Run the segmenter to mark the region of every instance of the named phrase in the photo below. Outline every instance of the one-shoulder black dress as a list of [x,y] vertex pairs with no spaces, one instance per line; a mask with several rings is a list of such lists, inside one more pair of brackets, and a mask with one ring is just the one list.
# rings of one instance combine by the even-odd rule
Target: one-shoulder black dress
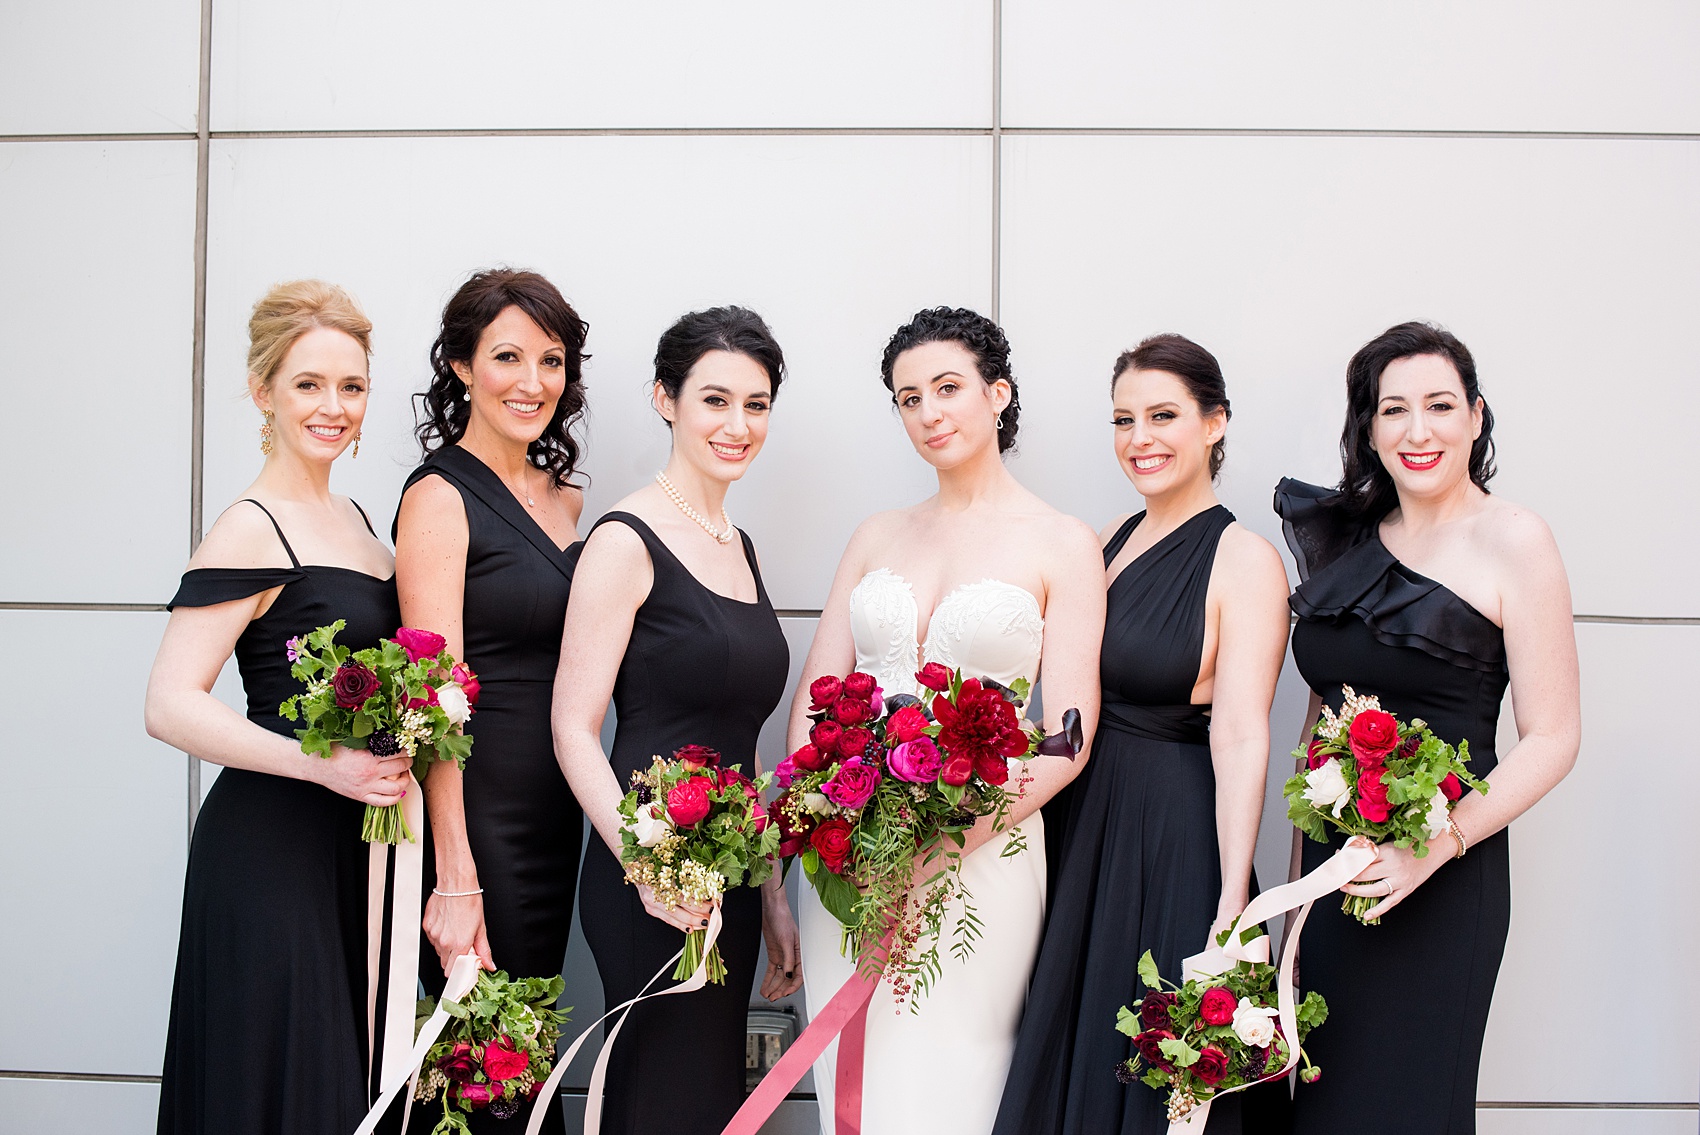
[[[788,647],[764,587],[748,535],[739,534],[758,592],[750,604],[712,592],[695,578],[641,519],[626,512],[610,512],[596,524],[622,523],[642,537],[653,566],[653,585],[636,615],[613,693],[618,725],[610,763],[623,786],[634,771],[689,744],[708,745],[752,775],[758,731],[783,697],[789,666]],[[759,946],[762,913],[759,891],[742,886],[727,892],[723,905],[724,926],[718,941],[728,973],[725,984],[640,1004],[630,1014],[612,1052],[605,1091],[603,1135],[717,1135],[743,1103],[746,1023]],[[682,932],[647,914],[615,855],[597,838],[587,850],[581,881],[581,922],[603,983],[605,1003],[612,1006],[633,997],[683,944]]]
[[[191,842],[158,1119],[160,1135],[298,1135],[303,1132],[352,1132],[368,1110],[366,1003],[367,846],[361,838],[364,805],[311,782],[236,768],[224,768],[201,806]],[[248,624],[234,647],[252,722],[293,740],[294,724],[279,716],[279,703],[303,689],[290,673],[286,641],[341,618],[347,623],[337,642],[361,650],[394,633],[400,620],[394,581],[328,565],[301,565],[279,527],[278,534],[292,566],[286,569],[196,569],[186,572],[169,606],[213,606],[283,586],[268,611]]]
[[[562,972],[569,938],[584,817],[555,759],[551,721],[552,698],[570,582],[567,552],[556,545],[489,467],[458,444],[435,452],[411,473],[402,492],[427,475],[439,475],[461,494],[468,527],[462,626],[465,661],[480,678],[480,699],[465,729],[475,742],[463,774],[463,796],[467,836],[481,885],[487,937],[494,963],[512,977],[553,976]],[[477,1135],[523,1131],[530,1112],[504,1120],[478,1110],[469,1121]],[[440,993],[445,979],[435,948],[421,936],[420,978],[433,995]],[[410,1130],[429,1131],[433,1108],[415,1108]],[[559,1108],[551,1101],[543,1132],[563,1132]],[[427,840],[424,887],[435,886],[435,860]]]
[[[1329,1019],[1305,1044],[1322,1071],[1321,1081],[1295,1091],[1296,1131],[1324,1135],[1373,1129],[1387,1135],[1456,1135],[1475,1131],[1476,1084],[1483,1036],[1510,920],[1508,835],[1504,830],[1471,846],[1465,858],[1446,863],[1376,927],[1362,926],[1329,900],[1316,903],[1300,943],[1300,981],[1328,999]],[[1341,707],[1343,684],[1379,698],[1384,709],[1402,719],[1423,718],[1436,735],[1453,743],[1469,740],[1472,773],[1484,777],[1496,764],[1495,739],[1501,702],[1509,679],[1502,631],[1448,588],[1405,567],[1380,542],[1377,522],[1354,523],[1335,505],[1331,491],[1284,478],[1274,497],[1303,581],[1290,602],[1299,619],[1292,638],[1293,656],[1308,685],[1333,709]],[[1305,840],[1301,865],[1312,871],[1344,842],[1338,837],[1327,844]]]
[[[1166,1132],[1165,1095],[1142,1084],[1123,1086],[1114,1071],[1132,1052],[1130,1041],[1115,1029],[1118,1007],[1135,1005],[1145,992],[1135,968],[1147,949],[1166,978],[1178,980],[1181,960],[1205,948],[1221,890],[1213,766],[1209,746],[1209,706],[1189,703],[1202,665],[1208,587],[1218,544],[1235,517],[1219,504],[1189,519],[1127,565],[1109,585],[1101,660],[1102,708],[1091,758],[1075,783],[1061,865],[996,1127],[996,1135],[1104,1135]],[[1240,1131],[1242,1095],[1225,1097],[1211,1113],[1210,1131]],[[1127,520],[1103,549],[1108,567],[1146,515],[1141,513]]]

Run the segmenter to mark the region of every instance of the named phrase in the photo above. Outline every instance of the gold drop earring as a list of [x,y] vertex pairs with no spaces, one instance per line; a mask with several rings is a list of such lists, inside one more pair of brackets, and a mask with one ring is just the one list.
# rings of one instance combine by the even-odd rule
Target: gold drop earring
[[263,410],[263,422],[260,428],[260,450],[263,456],[269,456],[273,451],[273,412],[269,410]]
[[351,458],[357,459],[359,450],[359,445],[361,437],[361,432],[357,431],[356,435],[353,441],[353,448]]

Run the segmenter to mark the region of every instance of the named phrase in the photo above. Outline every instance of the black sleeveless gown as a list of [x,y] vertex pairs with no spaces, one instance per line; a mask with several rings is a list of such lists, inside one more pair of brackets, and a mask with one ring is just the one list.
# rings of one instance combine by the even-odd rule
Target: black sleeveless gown
[[[569,938],[584,817],[555,759],[551,723],[552,698],[570,582],[568,559],[490,468],[461,446],[447,446],[428,457],[408,478],[403,489],[434,473],[456,488],[462,497],[469,529],[463,607],[464,660],[480,678],[481,698],[465,729],[475,742],[464,771],[463,790],[467,835],[482,888],[487,934],[494,963],[513,978],[561,974]],[[440,994],[445,978],[434,947],[421,935],[420,978],[433,996]],[[477,1135],[523,1131],[530,1112],[503,1121],[477,1110],[469,1121]],[[429,1131],[439,1109],[415,1107],[410,1131]],[[559,1107],[551,1100],[543,1132],[564,1132]],[[424,887],[435,886],[435,860],[427,838]]]
[[[236,768],[220,771],[200,810],[191,841],[158,1120],[160,1135],[297,1135],[302,1132],[352,1132],[367,1112],[366,921],[368,848],[361,838],[364,805],[314,783]],[[328,565],[301,565],[279,527],[278,534],[292,565],[289,569],[194,569],[186,572],[170,607],[212,606],[283,586],[270,608],[246,627],[234,648],[247,699],[247,717],[260,727],[294,740],[294,724],[278,715],[279,704],[303,688],[290,674],[285,641],[341,618],[348,623],[337,642],[354,649],[370,647],[396,631],[400,619],[394,581]]]
[[[1504,830],[1471,846],[1465,859],[1447,862],[1377,927],[1361,926],[1330,899],[1316,903],[1300,942],[1300,981],[1328,999],[1329,1019],[1305,1045],[1324,1075],[1295,1092],[1296,1131],[1324,1135],[1365,1130],[1366,1116],[1385,1135],[1456,1135],[1475,1131],[1475,1095],[1482,1040],[1510,920],[1508,835]],[[1354,524],[1333,504],[1331,491],[1284,478],[1274,496],[1303,580],[1290,602],[1299,619],[1292,640],[1294,658],[1308,685],[1332,708],[1340,708],[1343,684],[1380,699],[1384,709],[1403,719],[1421,717],[1446,741],[1469,740],[1472,772],[1483,777],[1494,768],[1497,720],[1509,679],[1502,631],[1447,588],[1406,568],[1380,543],[1378,524]],[[1302,869],[1314,870],[1344,842],[1338,838],[1326,844],[1305,840]],[[1410,996],[1412,977],[1427,974],[1442,983],[1435,994]],[[1408,1087],[1388,1106],[1389,1076]]]
[[[994,1132],[998,1135],[1103,1135],[1166,1132],[1165,1095],[1141,1084],[1121,1085],[1114,1068],[1133,1053],[1130,1040],[1115,1030],[1118,1007],[1135,1005],[1145,992],[1135,968],[1148,948],[1165,978],[1177,979],[1183,959],[1205,948],[1221,888],[1207,705],[1189,704],[1202,662],[1208,586],[1220,537],[1235,517],[1219,504],[1191,518],[1126,566],[1109,586],[1101,665],[1103,704],[1091,759],[1074,783],[1067,833],[1042,943]],[[1232,1131],[1255,1128],[1248,1113],[1282,1109],[1285,1082],[1224,1098],[1212,1111],[1209,1131]],[[1107,567],[1146,515],[1128,519],[1103,549]]]
[[[758,731],[783,697],[789,666],[788,647],[763,584],[750,539],[739,532],[759,597],[749,604],[717,594],[699,582],[639,517],[614,511],[597,523],[623,523],[642,538],[653,565],[654,583],[635,620],[613,693],[618,725],[610,762],[623,787],[634,771],[693,742],[717,749],[724,761],[752,774]],[[605,1093],[603,1135],[717,1135],[743,1103],[746,1024],[759,947],[762,913],[759,891],[740,886],[725,895],[720,946],[728,973],[724,985],[709,984],[697,992],[637,1005],[628,1018],[611,1055]],[[581,879],[581,922],[603,983],[605,1003],[611,1007],[636,995],[683,943],[681,932],[647,914],[615,855],[597,838],[587,852]]]

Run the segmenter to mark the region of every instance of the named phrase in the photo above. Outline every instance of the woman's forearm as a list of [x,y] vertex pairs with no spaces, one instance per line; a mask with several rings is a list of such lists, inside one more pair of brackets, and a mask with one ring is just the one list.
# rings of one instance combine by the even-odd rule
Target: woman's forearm
[[1574,738],[1535,733],[1524,737],[1507,753],[1486,779],[1490,789],[1486,794],[1472,792],[1459,802],[1453,813],[1453,820],[1469,843],[1473,845],[1505,828],[1547,794],[1574,767],[1578,746]]
[[618,857],[622,848],[622,827],[618,809],[624,793],[608,759],[602,750],[599,736],[584,728],[557,728],[555,742],[560,765],[576,799],[607,847]]
[[184,690],[149,690],[145,712],[147,733],[197,759],[224,766],[314,782],[320,758],[303,753],[295,740],[262,728],[200,688]]
[[452,762],[438,762],[432,764],[423,786],[432,832],[438,888],[445,891],[473,891],[479,888],[477,867],[468,836],[464,807],[464,773]]
[[1216,772],[1215,815],[1222,885],[1220,904],[1222,908],[1242,908],[1249,900],[1250,879],[1262,813],[1268,755],[1267,735],[1260,739],[1254,736],[1212,745],[1213,764]]

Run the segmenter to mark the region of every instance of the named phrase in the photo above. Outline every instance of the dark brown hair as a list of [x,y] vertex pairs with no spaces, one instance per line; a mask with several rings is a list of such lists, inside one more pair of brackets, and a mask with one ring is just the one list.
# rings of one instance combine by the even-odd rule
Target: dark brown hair
[[770,381],[770,398],[776,398],[786,370],[783,353],[766,322],[754,311],[733,305],[689,313],[679,318],[660,338],[654,359],[655,379],[671,399],[680,398],[688,373],[709,352],[718,350],[747,356],[763,368]]
[[[1181,335],[1165,333],[1148,337],[1134,348],[1119,355],[1114,366],[1111,383],[1112,396],[1117,382],[1127,370],[1155,370],[1172,374],[1179,378],[1206,417],[1220,408],[1226,418],[1231,418],[1231,406],[1225,390],[1225,382],[1218,361],[1208,350]],[[1208,470],[1213,482],[1217,479],[1225,460],[1225,437],[1212,445]]]
[[482,332],[510,305],[520,309],[565,350],[564,367],[566,382],[553,416],[540,437],[529,445],[527,456],[532,465],[547,472],[558,487],[568,483],[582,455],[581,445],[571,432],[584,413],[586,401],[581,364],[590,357],[582,351],[589,328],[550,281],[535,272],[500,268],[476,272],[458,289],[443,310],[439,334],[429,351],[433,377],[427,390],[414,396],[424,411],[415,432],[426,455],[463,438],[470,416],[470,403],[462,398],[466,388],[451,364],[471,362]]
[[896,359],[906,350],[932,342],[956,342],[974,356],[979,374],[988,386],[1002,378],[1010,387],[1010,402],[1001,413],[997,432],[999,453],[1003,454],[1014,447],[1018,430],[1020,406],[1018,387],[1010,365],[1010,347],[1003,331],[995,322],[970,309],[941,307],[921,311],[893,334],[886,347],[881,361],[881,376],[888,390],[893,390],[893,372]]

